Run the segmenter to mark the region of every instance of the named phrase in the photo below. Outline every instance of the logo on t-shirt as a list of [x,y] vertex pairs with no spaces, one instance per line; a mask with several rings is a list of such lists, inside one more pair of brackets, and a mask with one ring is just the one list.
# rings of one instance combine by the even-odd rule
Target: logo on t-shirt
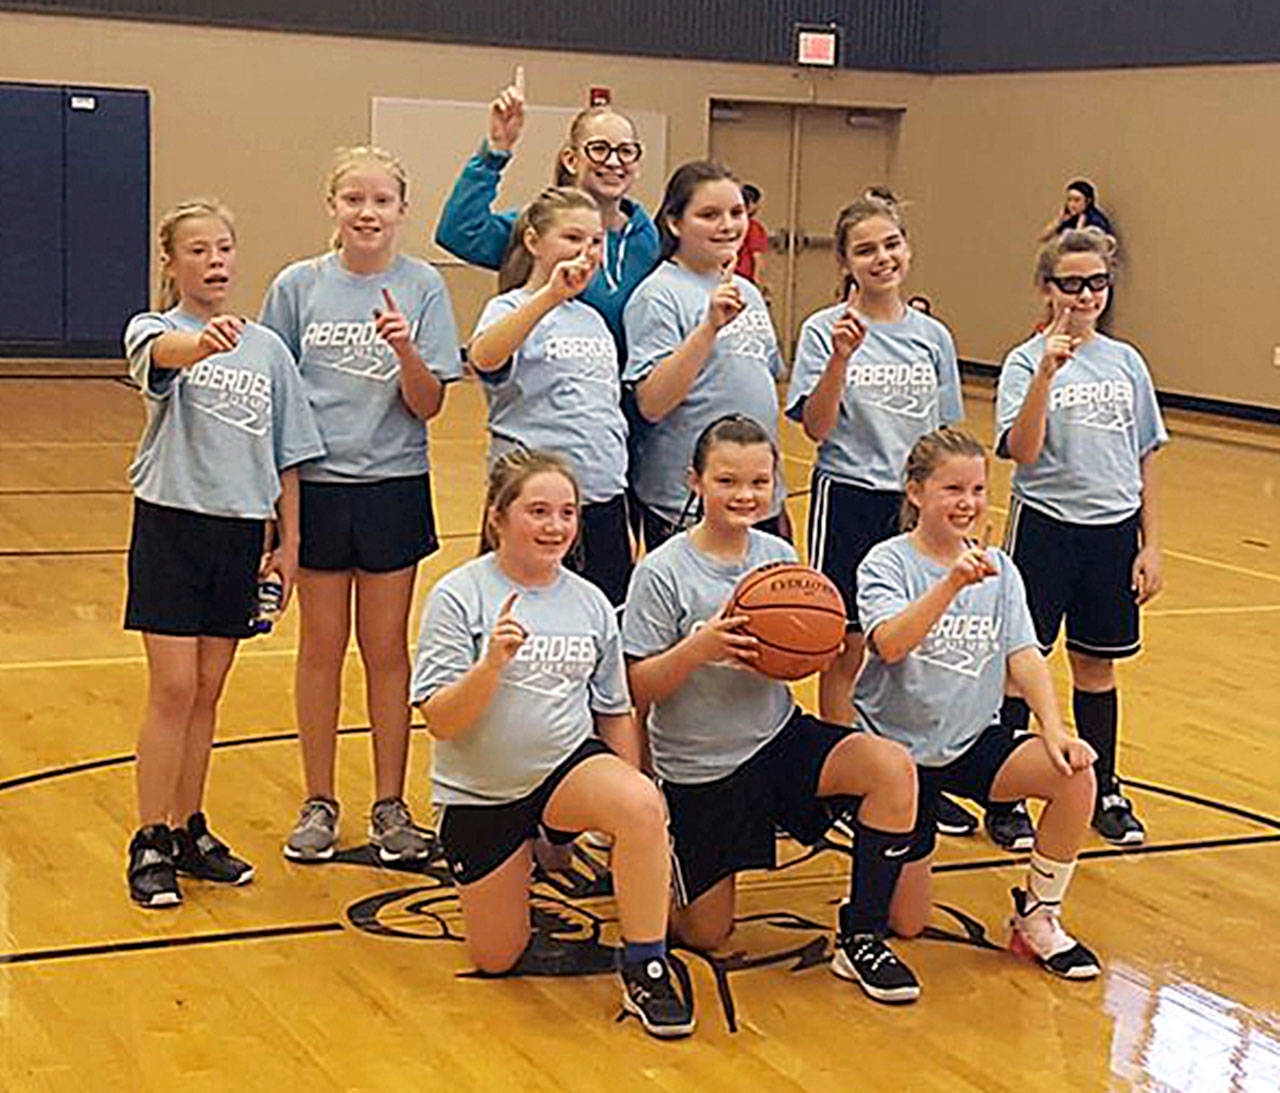
[[912,654],[929,664],[976,679],[992,658],[1001,651],[1002,620],[988,613],[948,612],[941,617]]
[[207,414],[228,425],[255,436],[265,436],[270,428],[272,403],[270,379],[266,374],[252,369],[229,366],[206,359],[187,370],[183,376],[183,387],[192,408]]
[[932,360],[926,357],[909,361],[864,361],[856,353],[847,367],[846,378],[847,385],[857,402],[892,414],[917,420],[928,420],[934,415],[938,399],[937,375]]
[[[384,383],[393,382],[399,375],[399,362],[390,345],[378,335],[374,320],[363,321],[325,321],[308,323],[302,337],[301,348],[307,362],[364,379]],[[420,319],[411,325],[410,339],[416,341],[420,324]]]
[[588,336],[561,335],[547,337],[543,351],[547,361],[556,364],[557,370],[567,379],[585,382],[603,383],[615,389],[619,385],[616,350],[612,338],[605,336]]
[[1070,425],[1112,432],[1125,432],[1133,424],[1135,396],[1134,387],[1126,378],[1110,380],[1068,383],[1053,387],[1050,392],[1048,410],[1058,415],[1058,420]]
[[594,670],[597,659],[595,639],[591,634],[535,634],[529,636],[503,672],[503,682],[519,688],[550,697],[563,697],[589,677]]
[[774,355],[776,344],[776,337],[770,317],[764,309],[757,307],[746,309],[717,333],[717,344],[727,355],[737,358],[756,360],[768,367]]

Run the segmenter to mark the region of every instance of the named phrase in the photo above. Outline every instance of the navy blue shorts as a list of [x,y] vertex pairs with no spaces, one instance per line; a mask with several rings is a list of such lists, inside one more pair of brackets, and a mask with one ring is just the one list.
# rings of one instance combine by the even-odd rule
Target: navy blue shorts
[[819,798],[818,789],[822,767],[832,749],[855,730],[816,719],[797,708],[781,730],[730,774],[706,783],[660,782],[667,803],[674,850],[676,892],[682,906],[691,903],[723,879],[746,869],[776,867],[776,828],[780,826],[802,844],[814,845],[846,809],[860,800],[850,796]]
[[898,533],[903,494],[897,491],[876,491],[839,481],[816,469],[812,474],[808,534],[810,565],[830,578],[840,590],[845,603],[849,630],[860,632],[856,600],[856,569],[872,547]]
[[301,542],[299,563],[304,568],[326,571],[392,572],[411,566],[438,549],[429,476],[423,475],[363,483],[301,482],[300,497]]
[[1109,525],[1081,525],[1056,520],[1015,497],[1011,502],[1005,548],[1021,571],[1038,641],[1045,656],[1051,651],[1065,618],[1067,649],[1100,658],[1119,659],[1135,655],[1141,649],[1138,604],[1132,585],[1132,568],[1140,547],[1140,514]]
[[131,538],[128,555],[128,587],[124,627],[128,629],[173,636],[210,636],[242,639],[255,633],[249,626],[257,613],[258,571],[264,549],[265,522],[261,520],[214,516],[158,505],[135,498]]

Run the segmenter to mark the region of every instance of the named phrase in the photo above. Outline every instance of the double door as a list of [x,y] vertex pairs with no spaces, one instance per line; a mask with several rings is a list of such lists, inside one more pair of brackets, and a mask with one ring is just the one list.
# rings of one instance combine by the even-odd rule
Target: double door
[[148,273],[149,163],[149,97],[146,91],[0,83],[0,353],[119,352],[119,339],[128,317],[146,306]]
[[840,107],[805,104],[713,101],[711,106],[710,157],[731,167],[739,181],[753,183],[764,192],[759,216],[771,238],[761,281],[768,290],[775,324],[786,360],[790,361],[800,324],[810,313],[837,300],[840,278],[835,250],[834,225],[838,211],[872,186],[893,186],[894,153],[902,111],[887,107]]

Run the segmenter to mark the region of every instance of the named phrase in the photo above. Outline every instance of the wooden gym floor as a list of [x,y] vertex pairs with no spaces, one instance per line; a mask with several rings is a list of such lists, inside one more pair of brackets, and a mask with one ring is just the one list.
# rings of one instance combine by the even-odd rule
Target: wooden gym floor
[[[844,894],[848,856],[838,837],[810,858],[783,843],[784,869],[742,883],[741,926],[727,951],[711,957],[678,953],[696,998],[698,1029],[692,1040],[660,1045],[617,1016],[617,989],[608,969],[616,928],[599,861],[582,850],[575,880],[538,886],[541,975],[493,982],[468,978],[455,898],[438,862],[410,872],[375,866],[363,846],[371,783],[358,658],[350,657],[339,764],[345,853],[329,866],[288,865],[278,852],[301,797],[290,697],[295,618],[242,648],[225,699],[207,806],[215,829],[258,866],[257,881],[242,891],[187,883],[181,910],[149,913],[129,904],[123,880],[123,851],[134,824],[131,753],[146,683],[139,639],[119,629],[130,502],[124,475],[142,422],[142,404],[112,364],[7,363],[0,376],[0,1089],[394,1090],[593,1089],[1252,1090],[1280,1089],[1280,750],[1275,742],[1280,695],[1280,437],[1277,432],[1190,415],[1170,414],[1175,441],[1161,458],[1168,590],[1145,615],[1146,654],[1122,667],[1122,773],[1151,834],[1148,846],[1121,854],[1091,837],[1069,901],[1067,922],[1105,958],[1106,974],[1093,984],[1060,983],[1003,951],[1009,890],[1022,868],[982,837],[943,840],[932,936],[901,946],[925,986],[920,1003],[902,1010],[877,1006],[826,970],[835,902]],[[479,390],[467,382],[454,388],[431,440],[442,550],[422,567],[422,586],[475,552],[485,421]],[[803,529],[809,446],[787,427],[792,519]],[[429,740],[415,732],[408,796],[425,819]],[[993,393],[980,385],[968,390],[969,419],[990,440]],[[993,500],[1003,518],[1008,466],[993,464]]]

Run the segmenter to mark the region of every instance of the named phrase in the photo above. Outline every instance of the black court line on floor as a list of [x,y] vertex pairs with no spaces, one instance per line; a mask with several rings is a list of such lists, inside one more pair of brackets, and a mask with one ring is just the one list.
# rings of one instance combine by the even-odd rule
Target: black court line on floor
[[[87,944],[0,954],[0,966],[43,963],[53,961],[99,956],[110,956],[169,949],[337,933],[348,929],[342,921],[233,930],[217,933]],[[1195,840],[1130,848],[1104,848],[1082,851],[1079,858],[1093,860],[1280,843],[1280,833]],[[1004,857],[934,865],[934,873],[986,871],[1025,864],[1026,857],[1008,855]]]
[[[40,549],[0,550],[0,558],[35,558],[58,557],[111,556],[122,556],[128,553],[128,547],[94,549]],[[441,533],[436,537],[442,542],[475,539],[479,538],[479,529],[472,531]],[[114,493],[128,494],[132,491],[113,491],[99,490],[77,491],[68,490],[63,492]],[[0,491],[0,496],[4,495],[5,491]],[[8,491],[12,493],[24,491]]]

